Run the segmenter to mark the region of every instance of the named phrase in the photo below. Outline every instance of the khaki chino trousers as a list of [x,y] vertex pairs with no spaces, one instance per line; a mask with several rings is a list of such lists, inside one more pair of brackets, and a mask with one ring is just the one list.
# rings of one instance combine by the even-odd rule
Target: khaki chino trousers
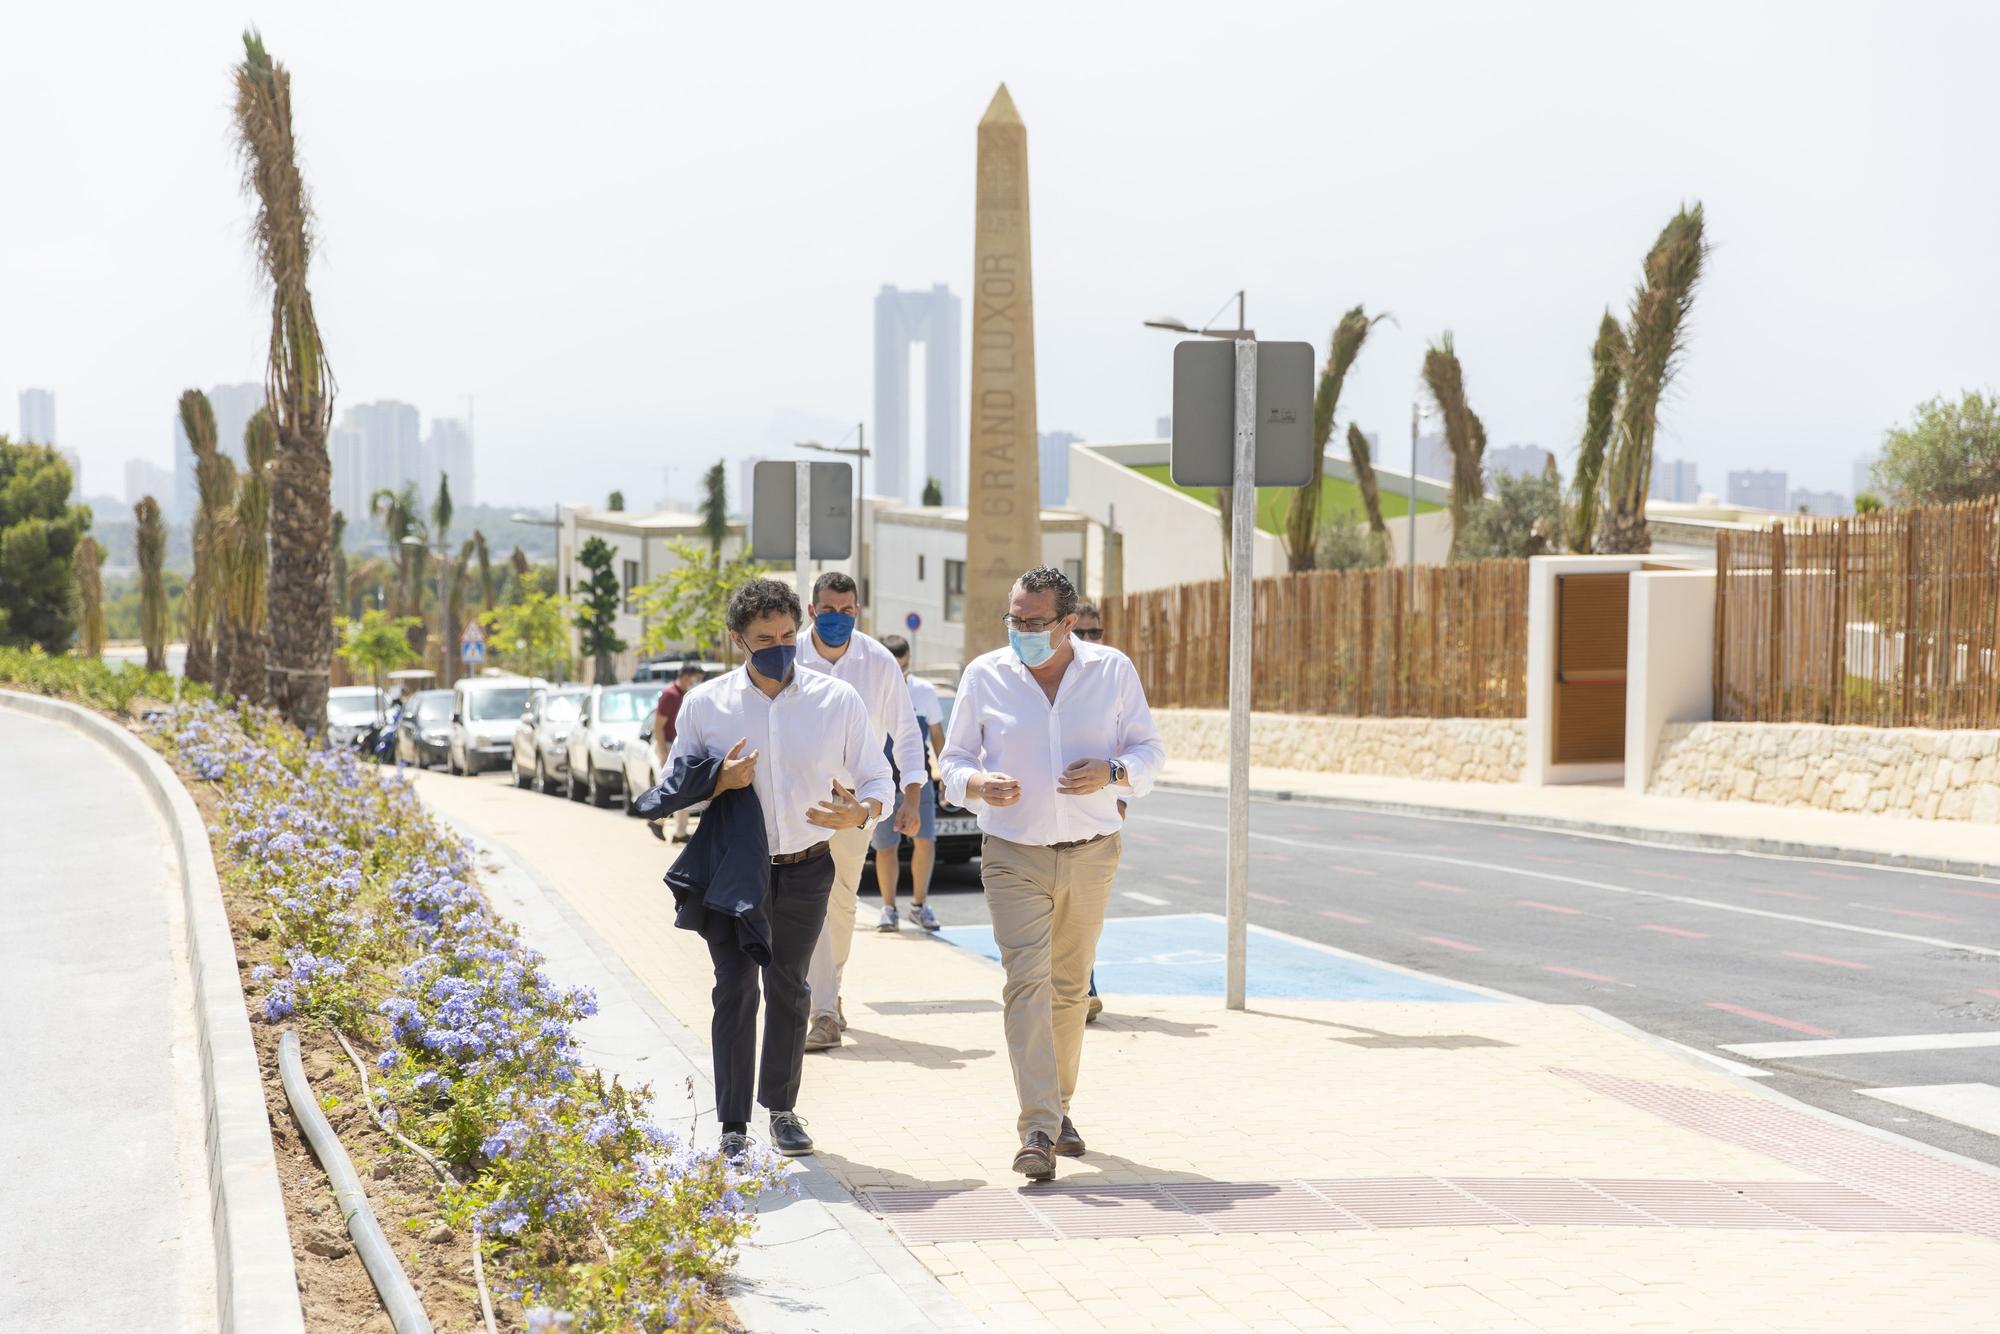
[[1023,1142],[1035,1130],[1055,1139],[1077,1086],[1091,972],[1121,848],[1120,836],[1115,834],[1082,846],[1064,849],[1018,844],[989,835],[982,840],[982,880],[1005,975],[1003,990],[1004,1025],[1020,1109],[1018,1130]]

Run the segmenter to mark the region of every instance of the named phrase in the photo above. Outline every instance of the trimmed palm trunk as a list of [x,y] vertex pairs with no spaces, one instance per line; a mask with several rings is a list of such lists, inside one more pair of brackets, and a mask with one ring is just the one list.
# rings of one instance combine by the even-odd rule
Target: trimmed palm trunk
[[1587,419],[1576,466],[1573,498],[1568,518],[1567,544],[1571,552],[1581,554],[1591,552],[1595,538],[1602,492],[1602,471],[1606,447],[1611,435],[1629,349],[1625,333],[1616,318],[1608,310],[1604,313],[1592,353],[1593,375],[1587,403]]
[[1378,479],[1372,464],[1372,453],[1368,442],[1357,424],[1351,422],[1348,429],[1348,444],[1350,461],[1366,512],[1369,525],[1382,558],[1386,563],[1391,552],[1389,534],[1382,511]]
[[134,505],[136,550],[140,576],[140,626],[147,672],[165,671],[169,616],[163,569],[167,533],[158,504],[152,496],[146,496]]
[[255,30],[244,33],[245,59],[234,70],[236,127],[245,190],[255,201],[254,246],[271,289],[272,314],[265,387],[277,437],[271,494],[269,593],[271,644],[267,675],[270,701],[295,725],[314,732],[323,729],[334,639],[331,593],[332,510],[326,436],[333,409],[334,383],[316,322],[307,277],[313,241],[313,217],[294,142],[289,72],[269,56]]
[[239,699],[255,704],[265,704],[268,690],[267,661],[269,640],[267,622],[269,531],[272,463],[276,452],[276,433],[268,410],[260,410],[250,421],[245,434],[246,465],[228,530],[228,560],[223,601],[230,670],[228,687]]
[[1643,282],[1635,294],[1627,326],[1629,344],[1623,390],[1607,462],[1605,527],[1598,540],[1600,551],[1635,555],[1651,550],[1644,509],[1651,478],[1651,461],[1660,402],[1676,375],[1684,345],[1684,332],[1707,253],[1701,205],[1679,211],[1663,230],[1646,259]]
[[1461,365],[1456,354],[1452,335],[1448,330],[1439,342],[1428,347],[1423,364],[1423,378],[1442,416],[1446,441],[1453,460],[1450,510],[1452,525],[1451,559],[1457,558],[1468,513],[1485,497],[1482,472],[1486,435],[1481,421],[1470,409],[1465,392]]
[[203,392],[192,388],[182,394],[178,406],[182,429],[193,455],[197,492],[197,510],[191,523],[192,570],[184,595],[183,612],[186,622],[186,654],[184,673],[188,680],[216,684],[215,646],[220,558],[218,531],[234,480],[234,467],[217,449],[217,429],[211,403]]
[[1295,490],[1286,515],[1284,541],[1289,568],[1296,571],[1315,567],[1322,497],[1325,450],[1330,441],[1344,381],[1374,325],[1387,316],[1368,317],[1359,304],[1344,314],[1332,333],[1327,357],[1315,395],[1313,433],[1314,443],[1312,476],[1307,484]]
[[103,547],[93,538],[86,536],[78,544],[74,564],[79,609],[77,654],[82,657],[95,660],[101,657],[106,639],[106,620],[103,602],[102,571]]

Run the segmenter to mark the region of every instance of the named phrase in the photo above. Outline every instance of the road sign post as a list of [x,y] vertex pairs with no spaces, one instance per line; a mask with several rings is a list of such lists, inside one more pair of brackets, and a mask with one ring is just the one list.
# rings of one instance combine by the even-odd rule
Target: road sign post
[[485,633],[479,622],[475,619],[467,622],[462,632],[459,644],[459,652],[462,664],[468,667],[477,667],[484,664],[486,645]]
[[1230,349],[1219,343],[1182,342],[1175,353],[1172,477],[1179,486],[1230,486],[1229,783],[1226,858],[1226,1006],[1239,1011],[1247,1006],[1247,951],[1250,717],[1252,697],[1252,627],[1256,486],[1303,486],[1312,478],[1312,348],[1304,343],[1261,343],[1237,338]]

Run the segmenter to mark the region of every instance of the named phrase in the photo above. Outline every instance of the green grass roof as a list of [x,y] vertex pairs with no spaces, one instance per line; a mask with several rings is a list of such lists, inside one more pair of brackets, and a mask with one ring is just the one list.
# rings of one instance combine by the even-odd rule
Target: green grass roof
[[[1351,481],[1327,475],[1322,478],[1322,519],[1349,512],[1366,517],[1358,486]],[[1257,491],[1257,524],[1262,531],[1281,536],[1293,488],[1265,487]],[[1217,504],[1215,488],[1178,486],[1171,480],[1169,464],[1135,465],[1135,471],[1193,497],[1212,508]],[[1385,521],[1408,514],[1408,498],[1405,493],[1384,490],[1380,498]],[[1420,498],[1417,503],[1418,514],[1435,511],[1441,506]]]

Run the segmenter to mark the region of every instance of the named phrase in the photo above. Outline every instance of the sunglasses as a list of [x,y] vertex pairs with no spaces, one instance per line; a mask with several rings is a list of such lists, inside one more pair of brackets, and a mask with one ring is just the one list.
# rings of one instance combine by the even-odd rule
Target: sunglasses
[[1092,642],[1101,642],[1104,637],[1104,629],[1100,628],[1078,628],[1073,633],[1079,638]]

